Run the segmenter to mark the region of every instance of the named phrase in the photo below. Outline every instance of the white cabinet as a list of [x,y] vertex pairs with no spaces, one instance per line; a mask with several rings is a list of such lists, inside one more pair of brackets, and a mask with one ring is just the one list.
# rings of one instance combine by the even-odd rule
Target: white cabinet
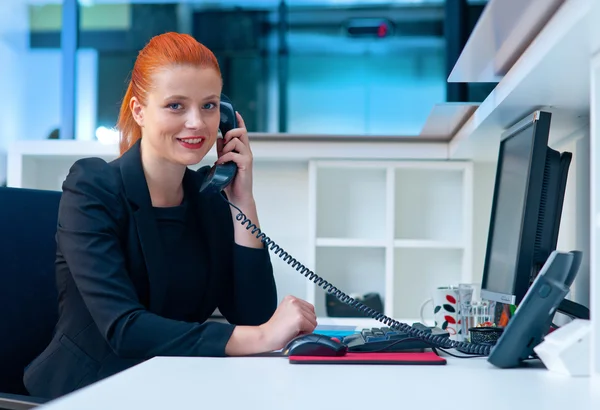
[[[307,267],[313,266],[315,273],[345,293],[353,295],[378,292],[384,300],[384,314],[396,318],[418,318],[420,305],[436,286],[472,281],[472,163],[459,161],[310,161],[309,168],[310,259]],[[309,281],[307,291],[308,299],[315,304],[318,316],[326,316],[325,290]]]

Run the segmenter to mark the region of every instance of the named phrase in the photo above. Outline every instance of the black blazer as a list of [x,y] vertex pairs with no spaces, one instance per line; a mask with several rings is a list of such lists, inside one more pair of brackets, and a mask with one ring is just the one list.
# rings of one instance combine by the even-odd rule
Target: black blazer
[[[209,169],[205,166],[197,171],[186,170],[183,183],[186,196],[197,213],[197,227],[204,243],[208,243],[208,283],[198,321],[191,323],[169,319],[160,316],[169,269],[162,255],[159,235],[141,162],[139,141],[121,157],[109,163],[99,158],[80,159],[72,166],[64,183],[58,218],[56,271],[59,317],[54,336],[48,346],[25,370],[24,383],[30,394],[41,397],[56,398],[155,356],[225,356],[225,346],[236,325],[259,325],[270,319],[277,306],[276,288],[268,250],[243,247],[234,242],[233,222],[229,205],[216,195],[199,195],[200,182]],[[229,323],[205,322],[217,307]]]

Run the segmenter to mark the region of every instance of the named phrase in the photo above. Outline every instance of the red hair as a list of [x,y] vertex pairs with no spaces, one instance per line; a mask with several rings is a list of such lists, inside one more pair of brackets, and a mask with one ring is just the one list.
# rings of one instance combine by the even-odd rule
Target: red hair
[[218,62],[214,54],[206,47],[189,35],[171,32],[167,32],[152,38],[140,52],[134,65],[129,84],[121,105],[117,127],[120,132],[120,151],[121,155],[134,145],[141,137],[141,129],[134,119],[129,105],[132,97],[136,97],[142,106],[146,104],[148,91],[151,87],[151,78],[154,73],[167,66],[187,64],[202,67],[207,67],[215,69],[220,77],[221,73]]

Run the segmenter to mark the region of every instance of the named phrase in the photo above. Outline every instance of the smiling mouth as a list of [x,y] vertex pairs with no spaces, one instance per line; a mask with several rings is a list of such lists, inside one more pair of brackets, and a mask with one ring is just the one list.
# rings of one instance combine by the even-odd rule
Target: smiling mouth
[[192,144],[197,144],[203,141],[204,138],[178,138],[177,140],[185,143]]
[[177,138],[177,140],[180,144],[182,146],[185,148],[190,149],[198,149],[202,147],[205,139],[204,137],[194,137],[192,138]]

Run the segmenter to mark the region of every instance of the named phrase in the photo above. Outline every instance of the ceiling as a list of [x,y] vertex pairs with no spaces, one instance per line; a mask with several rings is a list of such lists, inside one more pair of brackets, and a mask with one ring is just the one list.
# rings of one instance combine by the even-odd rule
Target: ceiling
[[[107,4],[138,3],[152,4],[153,3],[174,3],[198,5],[217,8],[222,7],[226,8],[231,7],[250,7],[256,9],[262,8],[267,9],[272,9],[278,6],[282,0],[78,0],[81,5]],[[445,3],[445,0],[286,0],[286,4],[291,7],[348,7],[367,6],[371,7],[384,6],[412,6],[439,5]],[[64,0],[16,0],[22,1],[28,4],[60,4]],[[470,4],[479,4],[486,3],[488,0],[466,0]]]
[[[282,0],[80,0],[80,4],[123,3],[183,3],[199,5],[210,7],[241,7],[264,8],[271,9],[278,6]],[[415,5],[442,4],[446,0],[286,0],[287,5],[293,7],[317,6],[332,7],[360,6],[403,5]]]

